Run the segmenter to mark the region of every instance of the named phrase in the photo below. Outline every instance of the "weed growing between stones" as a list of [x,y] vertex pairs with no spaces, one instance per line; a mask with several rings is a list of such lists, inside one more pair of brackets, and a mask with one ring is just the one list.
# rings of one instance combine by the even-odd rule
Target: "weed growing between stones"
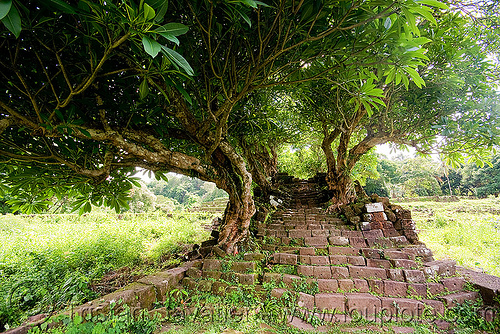
[[448,309],[445,316],[450,321],[454,321],[458,328],[463,329],[481,330],[490,331],[496,333],[500,333],[500,316],[497,314],[496,318],[492,322],[488,322],[482,317],[477,315],[481,308],[481,304],[478,302],[465,301],[465,302],[450,309]]

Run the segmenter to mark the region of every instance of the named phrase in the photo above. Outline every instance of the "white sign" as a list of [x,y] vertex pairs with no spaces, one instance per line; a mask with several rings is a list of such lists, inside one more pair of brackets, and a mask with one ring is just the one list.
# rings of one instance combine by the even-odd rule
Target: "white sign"
[[384,210],[383,203],[379,202],[377,203],[373,203],[365,204],[366,209],[368,213],[379,212],[383,212]]

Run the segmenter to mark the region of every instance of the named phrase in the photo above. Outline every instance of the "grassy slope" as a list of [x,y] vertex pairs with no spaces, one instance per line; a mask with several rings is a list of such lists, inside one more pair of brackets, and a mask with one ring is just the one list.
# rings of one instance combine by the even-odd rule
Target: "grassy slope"
[[419,234],[420,240],[426,243],[428,247],[432,249],[437,259],[454,259],[461,265],[475,269],[479,268],[492,275],[500,276],[500,198],[490,198],[480,200],[462,199],[458,202],[443,203],[439,202],[403,202],[398,204],[412,210],[412,216],[416,223]]
[[[179,212],[170,217],[158,214],[140,215],[122,215],[120,220],[117,215],[92,214],[80,217],[76,215],[62,215],[50,216],[36,215],[23,217],[11,215],[0,216],[0,330],[7,324],[12,327],[20,321],[24,316],[48,311],[53,307],[59,308],[71,303],[77,304],[96,297],[95,293],[88,288],[91,281],[97,279],[110,270],[125,266],[139,267],[156,262],[164,257],[179,251],[182,244],[200,242],[209,236],[202,226],[211,222],[211,214]],[[150,266],[149,271],[159,267]]]

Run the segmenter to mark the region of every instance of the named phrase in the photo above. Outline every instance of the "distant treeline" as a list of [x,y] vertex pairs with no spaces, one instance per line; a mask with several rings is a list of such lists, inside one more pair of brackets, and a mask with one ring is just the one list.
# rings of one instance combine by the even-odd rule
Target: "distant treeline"
[[486,197],[491,194],[497,196],[500,192],[500,154],[496,154],[489,163],[479,167],[475,164],[469,164],[456,168],[452,168],[430,158],[395,159],[397,160],[379,159],[377,170],[380,176],[378,179],[372,178],[367,178],[365,188],[367,194],[376,193],[382,196],[395,197],[408,197],[450,195]]

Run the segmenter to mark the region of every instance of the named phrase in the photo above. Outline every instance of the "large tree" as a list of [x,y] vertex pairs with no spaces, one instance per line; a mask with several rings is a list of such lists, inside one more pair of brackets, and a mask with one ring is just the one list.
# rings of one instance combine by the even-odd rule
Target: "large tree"
[[[55,0],[29,1],[5,0],[0,7],[0,18],[5,27],[1,31],[0,145],[2,182],[16,194],[26,198],[19,208],[28,208],[71,189],[79,194],[76,204],[85,212],[94,204],[104,204],[117,208],[126,205],[134,168],[141,167],[159,174],[170,171],[214,182],[230,195],[219,242],[228,252],[236,251],[236,244],[246,236],[251,218],[255,210],[251,192],[252,176],[230,133],[229,123],[235,107],[250,93],[266,88],[319,80],[332,71],[355,65],[361,68],[367,64],[359,56],[386,42],[378,34],[389,22],[400,27],[392,36],[419,46],[404,30],[415,29],[415,15],[430,16],[429,4],[438,3],[432,0],[322,1],[271,0],[264,3],[252,0],[216,1],[166,1],[156,0],[134,1],[71,1]],[[363,39],[357,38],[366,29]]]
[[[404,64],[407,53],[392,52],[385,56],[383,52],[365,56],[373,58],[373,65],[360,70],[356,67],[347,67],[343,71],[331,72],[327,81],[309,83],[298,94],[300,100],[299,109],[304,117],[320,134],[328,168],[327,179],[335,201],[340,204],[350,202],[354,197],[351,175],[359,160],[375,146],[389,142],[414,147],[421,153],[441,152],[448,160],[460,164],[468,154],[469,161],[485,159],[498,137],[499,125],[498,94],[494,91],[498,80],[494,76],[494,66],[488,60],[488,54],[476,38],[472,21],[458,13],[441,13],[438,21],[432,18],[417,20],[415,30],[411,32],[419,41],[426,41],[427,52],[407,44],[403,49],[410,49],[410,53],[422,52],[415,56],[420,59],[417,70]],[[393,24],[388,21],[386,27],[388,38]],[[400,58],[400,66],[391,65],[395,58]],[[394,47],[400,50],[402,44],[399,40]],[[410,63],[415,60],[407,59]]]

